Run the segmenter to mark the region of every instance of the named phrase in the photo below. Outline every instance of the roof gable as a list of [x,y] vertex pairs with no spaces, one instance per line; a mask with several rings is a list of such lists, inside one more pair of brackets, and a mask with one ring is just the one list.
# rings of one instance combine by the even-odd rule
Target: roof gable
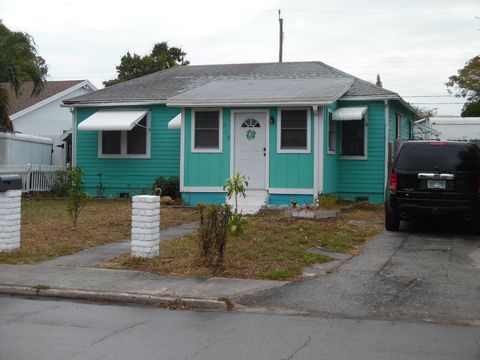
[[[31,96],[33,88],[33,82],[23,82],[22,93],[17,97],[14,92],[9,83],[0,83],[0,86],[6,89],[9,97],[9,103],[10,115],[13,115],[25,110],[32,106],[49,99],[71,88],[75,88],[79,84],[86,82],[86,80],[71,80],[67,81],[47,81],[46,85],[39,95],[35,96]],[[94,89],[96,89],[93,86],[89,85]]]

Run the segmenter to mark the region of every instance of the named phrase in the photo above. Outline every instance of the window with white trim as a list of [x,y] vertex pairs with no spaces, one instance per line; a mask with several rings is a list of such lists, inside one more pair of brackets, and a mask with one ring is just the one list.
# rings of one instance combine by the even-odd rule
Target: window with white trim
[[211,110],[205,111],[194,111],[193,149],[202,151],[215,150],[220,150],[220,138],[221,132],[220,115],[220,111],[216,110]]
[[336,149],[336,145],[335,122],[333,119],[333,115],[330,111],[328,114],[328,153],[334,154]]
[[399,113],[395,113],[395,139],[400,139],[401,137],[401,116]]
[[282,110],[281,113],[280,136],[280,150],[308,150],[308,134],[309,130],[308,121],[308,110]]
[[366,125],[367,123],[365,117],[360,120],[341,121],[342,126],[341,147],[341,155],[348,157],[366,157]]
[[99,131],[99,157],[149,157],[149,131],[147,130],[149,121],[146,114],[130,131]]

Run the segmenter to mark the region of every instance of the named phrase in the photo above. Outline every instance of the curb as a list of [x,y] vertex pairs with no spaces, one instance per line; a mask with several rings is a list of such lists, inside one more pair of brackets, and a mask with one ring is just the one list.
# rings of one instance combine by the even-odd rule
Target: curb
[[134,293],[101,291],[70,289],[52,288],[44,286],[30,286],[4,285],[0,284],[0,294],[57,298],[112,302],[137,304],[146,305],[153,305],[165,307],[185,308],[211,310],[228,310],[228,306],[227,302],[215,299],[191,298],[181,298]]

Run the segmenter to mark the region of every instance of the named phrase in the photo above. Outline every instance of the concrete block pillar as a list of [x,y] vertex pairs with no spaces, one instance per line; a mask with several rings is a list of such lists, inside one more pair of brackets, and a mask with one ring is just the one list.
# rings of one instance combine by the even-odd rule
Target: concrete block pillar
[[16,250],[20,248],[21,236],[21,190],[9,190],[5,192],[0,192],[0,252],[7,252]]
[[159,255],[160,233],[160,196],[141,195],[132,197],[132,224],[131,247],[131,253],[133,257],[151,258]]

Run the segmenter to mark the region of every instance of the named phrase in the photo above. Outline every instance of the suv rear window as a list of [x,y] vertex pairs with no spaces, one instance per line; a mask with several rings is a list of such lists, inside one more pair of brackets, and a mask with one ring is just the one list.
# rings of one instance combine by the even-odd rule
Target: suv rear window
[[479,163],[479,150],[476,145],[471,144],[451,143],[426,142],[424,143],[405,143],[403,144],[397,157],[395,167],[402,170],[439,171],[478,171]]

